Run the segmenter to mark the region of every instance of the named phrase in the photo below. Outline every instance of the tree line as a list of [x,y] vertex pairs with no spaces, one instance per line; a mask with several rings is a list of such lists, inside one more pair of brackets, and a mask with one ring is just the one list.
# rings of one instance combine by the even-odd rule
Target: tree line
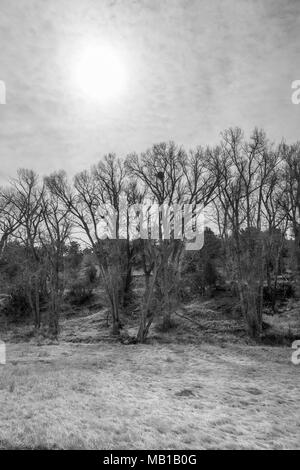
[[[249,335],[258,340],[262,333],[262,317],[265,288],[269,293],[273,310],[276,311],[276,291],[281,259],[286,239],[291,238],[293,246],[293,274],[295,295],[300,297],[300,143],[288,144],[283,141],[279,144],[271,143],[263,130],[255,129],[248,139],[240,128],[231,128],[222,132],[219,144],[215,146],[199,147],[188,151],[172,142],[156,144],[141,154],[133,153],[122,159],[110,153],[89,169],[79,173],[71,180],[64,170],[41,178],[32,170],[22,169],[0,191],[0,261],[5,259],[6,253],[22,248],[25,257],[22,268],[24,288],[31,310],[35,328],[41,328],[41,300],[43,296],[47,299],[48,325],[50,334],[58,335],[60,309],[65,290],[65,263],[67,248],[76,240],[90,247],[99,268],[101,286],[104,290],[111,317],[113,334],[119,334],[127,306],[131,303],[133,270],[138,258],[144,277],[143,293],[139,303],[139,323],[136,341],[145,342],[155,316],[160,317],[166,330],[171,324],[173,313],[178,305],[184,264],[187,257],[185,229],[182,223],[182,238],[174,236],[174,213],[170,212],[170,238],[165,240],[161,212],[158,221],[158,235],[156,239],[151,238],[151,224],[149,211],[149,239],[132,239],[129,232],[120,235],[121,217],[132,218],[132,210],[146,199],[161,207],[184,207],[187,203],[195,210],[191,223],[196,223],[196,208],[200,206],[205,208],[222,250],[223,271],[234,286]],[[116,215],[116,239],[104,239],[99,231],[101,211],[109,202]],[[126,214],[121,213],[121,202],[125,197],[127,210]]]

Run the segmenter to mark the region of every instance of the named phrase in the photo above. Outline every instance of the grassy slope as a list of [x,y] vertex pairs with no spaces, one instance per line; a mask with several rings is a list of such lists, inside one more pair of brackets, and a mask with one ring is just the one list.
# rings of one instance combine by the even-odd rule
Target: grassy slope
[[0,448],[127,448],[185,449],[230,448],[300,448],[300,411],[299,406],[300,366],[295,366],[290,362],[291,350],[286,347],[252,346],[240,344],[227,344],[221,347],[216,344],[161,344],[154,340],[150,345],[127,345],[106,343],[90,344],[62,342],[58,345],[48,345],[38,346],[33,343],[10,344],[8,348],[8,364],[0,367]]
[[[240,317],[227,312],[226,299],[191,303],[179,314],[196,319],[196,324],[180,316],[175,316],[178,325],[166,334],[153,328],[150,343],[146,345],[124,345],[111,341],[107,326],[105,310],[92,313],[87,310],[78,315],[61,320],[62,330],[59,344],[50,344],[42,337],[32,337],[32,327],[23,325],[2,331],[1,339],[8,341],[7,365],[0,367],[0,448],[150,448],[154,449],[209,448],[300,448],[300,408],[299,403],[300,367],[291,363],[291,349],[287,346],[282,347],[257,346],[248,339]],[[273,329],[281,332],[292,329],[300,337],[299,306],[292,303],[286,306],[283,314],[267,318]],[[137,322],[133,315],[129,331],[132,335]]]

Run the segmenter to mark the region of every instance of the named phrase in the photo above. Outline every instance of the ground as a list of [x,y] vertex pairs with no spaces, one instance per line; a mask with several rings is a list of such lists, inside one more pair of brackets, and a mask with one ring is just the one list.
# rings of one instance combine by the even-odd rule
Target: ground
[[156,344],[140,345],[63,343],[56,345],[39,346],[27,343],[19,343],[8,347],[8,361],[6,366],[0,366],[1,407],[0,412],[0,448],[69,449],[85,448],[92,449],[134,449],[138,448],[155,449],[277,449],[300,448],[300,411],[299,402],[300,380],[300,367],[291,363],[291,349],[284,347],[228,345],[222,348],[211,344],[193,345]]
[[[63,320],[60,338],[58,342],[34,336],[22,325],[13,334],[7,329],[5,338],[7,342],[7,364],[0,366],[0,448],[33,449],[217,449],[300,449],[300,366],[292,365],[290,344],[280,345],[256,344],[248,340],[240,320],[224,316],[224,301],[213,305],[209,302],[192,303],[176,316],[177,323],[169,333],[162,333],[158,326],[153,329],[149,343],[144,345],[125,345],[111,340],[107,326],[105,309],[98,312],[90,311]],[[287,307],[289,329],[300,309]],[[196,325],[188,319],[194,316],[200,322]]]

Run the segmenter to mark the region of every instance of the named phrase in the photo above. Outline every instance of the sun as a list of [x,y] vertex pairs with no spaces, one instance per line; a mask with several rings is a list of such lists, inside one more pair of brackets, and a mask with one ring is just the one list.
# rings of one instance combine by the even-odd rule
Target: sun
[[113,100],[119,96],[125,89],[127,81],[127,74],[126,69],[122,61],[120,56],[114,48],[107,45],[89,45],[79,51],[74,64],[73,77],[77,88],[85,97],[92,100],[104,102]]

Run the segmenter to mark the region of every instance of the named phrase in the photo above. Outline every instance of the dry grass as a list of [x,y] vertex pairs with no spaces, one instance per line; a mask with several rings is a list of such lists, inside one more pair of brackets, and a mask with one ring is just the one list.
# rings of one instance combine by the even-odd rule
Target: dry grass
[[[195,319],[197,323],[175,315],[177,325],[166,334],[154,325],[148,345],[123,345],[112,341],[106,323],[106,313],[104,309],[98,312],[62,319],[60,343],[51,344],[41,336],[33,337],[31,325],[15,327],[2,336],[8,343],[7,366],[0,366],[0,448],[129,449],[137,448],[156,449],[253,449],[277,449],[300,448],[300,409],[299,405],[300,367],[291,363],[291,349],[287,347],[258,346],[247,338],[242,320],[238,315],[226,314],[224,299],[192,303],[179,313]],[[291,328],[295,334],[299,332],[299,305],[291,302],[282,314],[265,319],[271,324],[271,330],[286,335]],[[137,319],[128,323],[129,334],[135,334]]]
[[75,344],[63,342],[58,345],[38,346],[31,343],[9,344],[7,356],[8,364],[0,367],[0,448],[71,448],[126,449],[140,448],[155,449],[207,449],[211,448],[234,449],[275,449],[300,448],[300,413],[299,408],[300,366],[295,366],[290,362],[291,350],[285,347],[252,346],[239,344],[220,346],[213,344],[190,345],[176,344],[123,345],[106,343],[94,344]]

